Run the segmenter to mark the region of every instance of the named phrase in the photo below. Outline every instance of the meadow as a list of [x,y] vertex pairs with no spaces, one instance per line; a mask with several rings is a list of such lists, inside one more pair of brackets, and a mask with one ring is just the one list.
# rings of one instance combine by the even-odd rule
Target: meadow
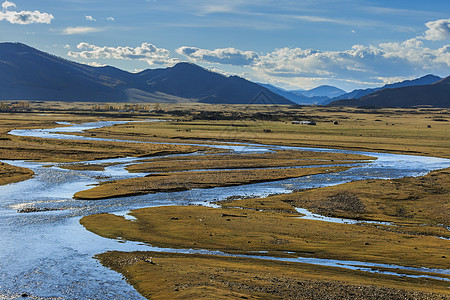
[[[32,104],[27,112],[4,112],[0,124],[0,159],[27,159],[50,162],[76,162],[95,159],[134,156],[142,157],[144,161],[127,167],[129,172],[152,173],[145,177],[107,182],[75,194],[75,198],[101,201],[106,198],[245,184],[340,171],[352,168],[348,164],[373,160],[370,154],[362,155],[301,151],[277,151],[270,153],[232,154],[209,147],[205,143],[217,145],[237,145],[244,143],[357,150],[450,158],[450,110],[430,108],[402,109],[319,107],[172,104],[156,105],[149,109],[109,109],[105,106],[43,102]],[[289,194],[268,196],[264,198],[236,197],[214,203],[217,207],[187,206],[152,207],[131,211],[134,221],[110,213],[86,216],[79,222],[89,230],[107,238],[142,242],[157,246],[178,249],[203,249],[243,255],[259,254],[281,258],[302,257],[344,260],[444,269],[450,269],[449,219],[450,211],[450,171],[446,168],[421,177],[386,180],[370,180],[356,181],[330,187],[295,191]],[[185,298],[252,299],[343,299],[449,299],[448,281],[396,276],[308,264],[216,255],[148,252],[121,252],[113,251],[96,256],[102,264],[122,274],[141,294],[150,299]],[[150,143],[124,143],[101,141],[72,141],[10,136],[8,132],[14,129],[55,127],[55,121],[79,123],[102,120],[125,120],[144,121],[150,118],[165,122],[135,122],[86,131],[82,135],[90,137],[131,140]],[[326,216],[369,221],[390,222],[391,225],[369,224],[340,224],[302,219],[298,207]],[[1,184],[28,178],[33,174],[2,163]],[[86,170],[103,167],[75,164],[66,168]],[[429,274],[425,271],[404,271],[409,275]],[[301,125],[300,121],[314,121],[316,125]],[[184,156],[160,157],[169,154],[185,154]]]

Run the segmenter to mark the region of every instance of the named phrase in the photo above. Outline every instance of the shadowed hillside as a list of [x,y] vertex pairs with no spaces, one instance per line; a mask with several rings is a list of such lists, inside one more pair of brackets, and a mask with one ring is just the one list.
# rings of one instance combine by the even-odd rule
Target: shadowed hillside
[[236,103],[243,104],[256,103],[260,93],[264,94],[271,104],[294,104],[291,101],[245,79],[234,76],[230,77],[209,71],[191,63],[180,63],[171,68],[148,70],[138,73],[131,73],[112,67],[93,67],[77,63],[54,56],[20,43],[0,43],[0,100],[43,100],[76,101],[141,102],[196,102],[219,103]]
[[395,107],[408,107],[425,105],[429,105],[435,107],[439,107],[446,108],[450,107],[450,76],[432,84],[412,86],[380,90],[365,96],[359,99],[352,99],[335,101],[330,104],[332,106],[372,106]]

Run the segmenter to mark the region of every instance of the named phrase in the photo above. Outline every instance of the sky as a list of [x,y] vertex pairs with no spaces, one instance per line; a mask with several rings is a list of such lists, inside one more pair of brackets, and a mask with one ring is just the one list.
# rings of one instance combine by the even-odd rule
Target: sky
[[108,0],[19,0],[1,1],[2,5],[0,15],[0,42],[20,42],[52,54],[81,63],[97,66],[110,65],[132,72],[148,69],[169,67],[181,61],[192,62],[208,69],[228,75],[237,75],[256,82],[267,83],[287,89],[309,89],[322,85],[332,85],[348,91],[358,88],[374,87],[431,74],[443,77],[450,75],[450,0],[415,1],[391,0],[220,0],[130,0],[126,1]]

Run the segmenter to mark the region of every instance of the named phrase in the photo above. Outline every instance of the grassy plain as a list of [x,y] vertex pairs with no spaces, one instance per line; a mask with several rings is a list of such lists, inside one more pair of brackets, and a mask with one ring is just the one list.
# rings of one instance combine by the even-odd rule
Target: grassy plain
[[319,167],[315,168],[295,169],[263,169],[241,170],[183,172],[177,173],[160,173],[148,175],[146,177],[120,180],[103,183],[96,187],[75,193],[74,197],[78,199],[89,200],[96,200],[114,197],[120,197],[162,192],[171,192],[182,191],[201,188],[208,188],[239,185],[279,180],[323,173],[337,172],[349,169],[346,167]]
[[[141,241],[164,247],[208,249],[252,255],[257,251],[268,251],[268,255],[288,257],[300,256],[365,261],[450,269],[450,241],[437,237],[450,237],[448,232],[450,209],[450,178],[448,168],[423,177],[353,182],[338,186],[304,191],[258,199],[231,199],[219,203],[222,208],[208,208],[196,206],[147,208],[131,212],[138,221],[130,221],[118,216],[107,214],[87,216],[80,222],[88,229],[105,237]],[[166,145],[166,143],[198,143],[208,140],[236,143],[241,142],[415,154],[450,158],[450,110],[429,108],[407,109],[374,109],[313,107],[178,105],[158,105],[153,112],[91,111],[89,104],[38,103],[33,109],[40,110],[29,114],[3,114],[0,123],[0,158],[9,159],[19,158],[47,161],[69,161],[128,156],[152,156],[210,150],[199,146]],[[97,256],[103,264],[123,274],[138,291],[148,298],[193,298],[318,299],[450,299],[449,282],[419,278],[408,278],[303,264],[228,257],[144,252],[123,253],[110,252]],[[274,154],[243,156],[211,156],[211,161],[195,156],[154,159],[143,164],[128,167],[133,172],[161,172],[148,177],[104,184],[76,195],[93,199],[132,194],[237,184],[307,175],[301,172],[321,172],[325,169],[280,169],[287,166],[321,162],[328,164],[365,158],[324,155],[313,157],[305,151],[299,158],[287,151]],[[108,119],[142,120],[150,117],[163,119],[167,122],[125,124],[85,132],[87,136],[154,142],[155,144],[63,141],[13,137],[5,133],[14,128],[52,128],[55,121],[81,122]],[[392,222],[396,226],[335,224],[301,219],[294,207],[303,207],[320,214],[331,216]],[[303,120],[317,122],[315,126],[291,124]],[[196,171],[209,168],[234,168],[242,170]],[[269,166],[278,169],[264,170],[258,168]],[[88,165],[73,168],[89,169]]]
[[[127,124],[91,131],[97,135],[140,140],[170,140],[174,142],[184,141],[185,142],[203,140],[219,140],[231,142],[253,142],[267,144],[329,148],[399,153],[433,156],[450,158],[450,110],[425,108],[413,109],[369,109],[326,107],[301,107],[229,106],[195,105],[162,105],[163,110],[160,117],[174,120],[169,122]],[[315,120],[316,126],[294,124],[290,122]]]
[[[298,256],[397,264],[398,265],[449,269],[450,242],[434,236],[450,237],[443,225],[448,226],[448,218],[450,191],[449,170],[433,172],[425,177],[354,182],[338,186],[297,192],[293,194],[254,199],[232,200],[221,203],[222,208],[210,208],[193,206],[158,207],[135,210],[130,213],[137,221],[131,221],[119,216],[108,214],[87,216],[80,221],[89,230],[108,238],[146,242],[156,246],[173,248],[218,250],[240,254],[252,254],[267,251],[266,255],[285,257],[294,257]],[[415,279],[295,263],[272,262],[263,260],[211,256],[142,252],[125,253],[111,252],[98,256],[103,264],[123,274],[136,289],[148,298],[207,298],[213,295],[218,298],[309,299],[449,299],[448,282],[428,279]],[[297,206],[307,207],[311,210],[329,215],[362,219],[390,221],[396,226],[339,224],[301,219],[295,210]],[[333,197],[343,194],[338,202],[332,201]],[[419,276],[421,272],[408,272]],[[386,184],[395,188],[385,188]]]
[[[155,156],[167,154],[188,153],[209,149],[210,148],[182,145],[152,144],[124,143],[97,141],[76,141],[13,136],[7,133],[15,129],[25,129],[62,127],[65,125],[58,125],[54,122],[61,121],[78,123],[98,121],[103,120],[98,116],[81,116],[74,114],[67,113],[39,114],[5,113],[1,115],[0,126],[0,159],[19,159],[43,161],[56,162],[67,162],[131,156]],[[116,120],[124,120],[120,118]]]
[[270,153],[252,154],[217,155],[199,156],[186,156],[174,158],[156,158],[146,163],[132,165],[127,167],[127,170],[131,172],[168,172],[207,169],[235,169],[258,168],[265,168],[286,167],[316,165],[323,165],[346,164],[375,159],[372,157],[352,154],[330,153],[324,153],[305,151],[285,151],[284,150]]
[[143,295],[149,299],[309,299],[408,299],[412,300],[429,299],[448,299],[447,289],[444,284],[439,284],[435,282],[412,279],[406,280],[402,278],[362,272],[297,263],[278,262],[265,260],[236,258],[202,255],[193,255],[147,252],[109,252],[97,256],[103,264],[124,275],[131,284]]

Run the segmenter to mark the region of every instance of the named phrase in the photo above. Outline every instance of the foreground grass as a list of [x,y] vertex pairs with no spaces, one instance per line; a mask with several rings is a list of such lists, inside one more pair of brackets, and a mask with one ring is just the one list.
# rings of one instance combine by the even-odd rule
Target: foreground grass
[[14,166],[4,163],[0,163],[0,185],[4,185],[17,182],[23,181],[31,178],[34,174],[34,172],[26,168],[23,168]]
[[312,265],[271,261],[202,255],[192,255],[146,252],[109,252],[97,256],[101,263],[124,275],[129,282],[144,296],[149,299],[305,299],[439,299],[449,299],[448,290],[445,285],[431,280],[402,279],[397,277],[380,275]]
[[[269,256],[298,256],[374,262],[410,266],[450,269],[450,245],[448,240],[440,239],[433,235],[450,237],[443,225],[449,226],[450,179],[448,169],[433,172],[425,177],[353,182],[333,187],[329,187],[258,199],[229,200],[221,202],[222,208],[211,208],[192,206],[158,207],[135,210],[130,213],[138,220],[132,222],[116,215],[102,214],[84,217],[81,222],[87,229],[104,237],[145,242],[160,247],[205,249],[252,255],[257,251],[266,251]],[[201,298],[210,295],[220,298],[291,298],[314,299],[323,298],[336,299],[345,298],[362,299],[449,299],[448,282],[423,279],[413,279],[310,265],[226,257],[140,252],[126,253],[112,252],[99,255],[100,261],[105,265],[125,275],[127,279],[140,293],[149,298]],[[300,219],[294,208],[299,206],[306,207],[313,211],[331,216],[386,221],[393,222],[396,226],[338,224]],[[432,292],[438,294],[425,294],[421,292]],[[335,201],[338,194],[340,202]]]
[[[85,217],[81,222],[88,229],[104,237],[142,241],[165,247],[207,249],[238,253],[251,253],[268,250],[271,256],[305,256],[355,260],[449,269],[449,242],[434,236],[450,237],[442,225],[449,226],[449,170],[434,173],[426,177],[356,182],[339,186],[259,199],[228,200],[220,209],[197,207],[166,207],[142,209],[131,213],[138,219],[134,223],[118,216],[104,214]],[[80,142],[11,137],[6,131],[17,128],[50,128],[55,126],[54,121],[86,122],[99,120],[100,115],[120,120],[123,116],[106,114],[82,115],[64,113],[45,116],[34,114],[3,114],[0,123],[0,157],[7,159],[29,159],[64,162],[128,156],[155,156],[163,154],[188,153],[206,149],[194,146],[162,145],[168,142],[196,142],[203,139],[237,142],[245,141],[268,144],[327,147],[332,148],[389,152],[445,157],[450,158],[449,110],[431,109],[357,109],[298,107],[188,106],[164,106],[161,118],[174,121],[155,123],[133,123],[94,130],[84,134],[88,136],[155,142],[160,144],[113,143],[107,142]],[[308,265],[235,258],[157,253],[124,253],[112,252],[98,256],[103,264],[121,273],[147,298],[307,298],[311,299],[340,298],[445,299],[450,297],[447,282],[433,280],[405,278]],[[90,199],[97,199],[143,193],[239,184],[286,178],[287,171],[254,169],[252,174],[242,170],[227,172],[190,172],[158,175],[134,180],[108,183],[82,193]],[[235,157],[236,161],[208,163],[199,159],[193,163],[180,158],[176,161],[158,160],[129,169],[133,171],[148,171],[154,167],[160,171],[177,171],[216,167],[252,167],[272,165],[285,166],[292,163],[282,159],[276,162],[262,157],[253,159]],[[396,226],[352,225],[326,223],[299,219],[294,207],[304,207],[325,215],[395,222]],[[291,124],[291,120],[316,120],[317,126]],[[126,119],[143,119],[144,115],[130,113]],[[219,118],[237,115],[236,120]],[[210,118],[211,112],[222,116]]]
[[450,250],[448,241],[434,237],[409,235],[402,233],[385,231],[375,226],[363,226],[331,223],[318,221],[302,220],[296,214],[277,212],[263,212],[228,208],[224,209],[190,206],[176,206],[140,209],[131,213],[138,221],[132,221],[110,214],[102,214],[84,217],[81,222],[88,230],[105,237],[145,242],[156,246],[188,249],[192,248],[224,251],[236,253],[253,253],[257,251],[266,251],[275,256],[304,255],[322,258],[376,262],[419,267],[450,268],[450,262],[444,254]]
[[315,213],[333,217],[385,221],[400,225],[396,227],[387,227],[383,229],[418,235],[432,235],[450,238],[450,233],[445,227],[450,228],[450,169],[445,169],[432,172],[424,177],[409,177],[392,180],[371,180],[357,181],[339,185],[297,192],[290,194],[274,196],[262,199],[245,199],[220,203],[225,207],[239,207],[248,209],[271,210],[285,210],[290,206],[306,208]]

